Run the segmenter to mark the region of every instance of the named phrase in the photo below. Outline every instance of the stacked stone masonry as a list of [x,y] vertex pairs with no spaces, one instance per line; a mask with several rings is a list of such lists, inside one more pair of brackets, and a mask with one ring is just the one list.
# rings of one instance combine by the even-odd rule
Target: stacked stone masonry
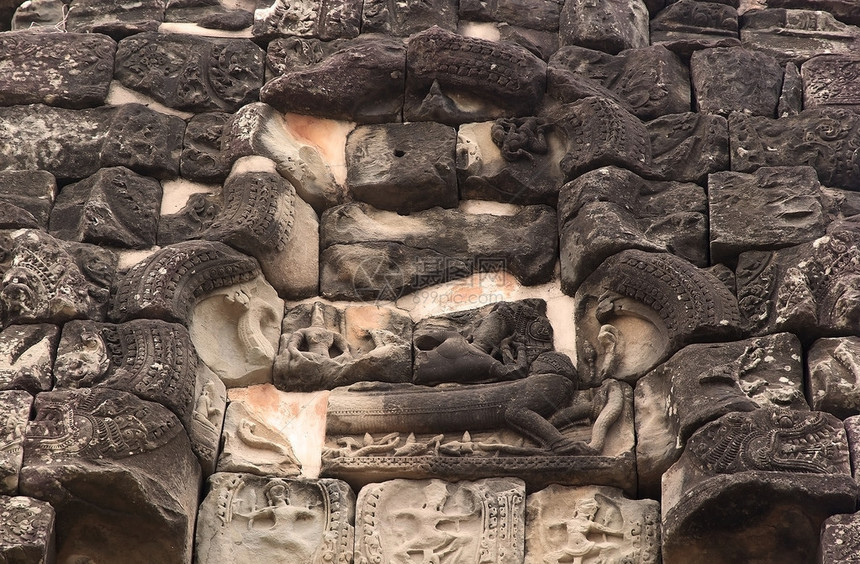
[[849,564],[860,559],[860,8],[856,0],[276,0],[0,0],[0,561],[21,564],[231,563],[448,564]]

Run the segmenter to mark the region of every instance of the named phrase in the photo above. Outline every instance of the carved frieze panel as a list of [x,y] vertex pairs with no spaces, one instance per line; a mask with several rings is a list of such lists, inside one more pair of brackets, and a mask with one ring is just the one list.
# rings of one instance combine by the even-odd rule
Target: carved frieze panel
[[648,120],[667,114],[686,112],[690,111],[690,72],[677,56],[661,46],[655,46],[626,50],[615,56],[581,47],[567,46],[558,50],[548,62],[553,71],[549,75],[548,90],[553,91],[553,82],[572,79],[560,75],[567,73],[584,76],[610,91],[625,108],[641,119]]
[[264,51],[248,39],[218,39],[178,34],[141,33],[120,41],[117,48],[115,77],[126,87],[146,94],[169,107],[193,112],[218,111],[231,112],[256,99],[264,77]]
[[225,562],[243,562],[263,559],[288,564],[347,564],[352,562],[354,531],[355,495],[346,483],[337,480],[325,479],[309,481],[235,473],[217,473],[210,478],[210,491],[200,506],[195,545],[195,562],[202,564],[219,564]]
[[435,121],[452,125],[501,118],[533,115],[543,96],[546,84],[546,64],[526,49],[513,43],[491,41],[457,35],[436,27],[415,35],[408,42],[407,70],[404,121]]
[[697,51],[692,54],[690,62],[691,76],[697,111],[704,113],[712,113],[726,115],[734,111],[757,116],[775,117],[783,80],[783,69],[781,64],[774,58],[764,53],[739,47],[721,47]]
[[565,152],[564,140],[555,127],[544,118],[534,117],[519,118],[501,118],[495,121],[465,124],[460,125],[457,132],[456,167],[460,197],[467,199],[493,200],[518,204],[544,204],[555,205],[559,190],[564,180],[559,163]]
[[190,561],[200,478],[200,468],[182,424],[172,412],[158,404],[142,400],[129,393],[103,388],[42,392],[35,400],[35,419],[29,423],[24,440],[24,461],[20,481],[20,493],[50,502],[57,512],[58,561],[86,558],[96,561],[110,561],[184,563]]
[[656,564],[660,561],[660,508],[657,500],[628,500],[619,489],[603,486],[567,487],[554,484],[527,497],[526,518],[526,549],[525,564],[560,564],[573,561],[592,562],[637,562],[643,564]]
[[740,255],[736,272],[738,301],[744,322],[755,335],[790,330],[805,339],[842,333],[855,334],[860,326],[860,312],[858,308],[858,259],[860,235],[850,224],[833,223],[828,234],[812,242],[772,252],[749,251]]
[[357,563],[377,562],[387,564],[410,561],[417,554],[423,561],[444,564],[471,562],[478,564],[515,564],[523,561],[525,526],[525,486],[521,480],[506,478],[495,478],[468,482],[451,483],[440,480],[392,480],[364,487],[359,493],[356,505],[356,543],[355,554]]
[[860,86],[860,56],[854,55],[819,55],[805,62],[801,67],[804,107],[811,108],[826,106],[842,107],[853,110],[860,109],[860,95],[857,90]]
[[362,0],[303,0],[299,1],[273,0],[271,4],[257,9],[254,14],[253,33],[255,39],[264,40],[285,36],[312,37],[327,41],[340,38],[352,38],[357,37],[361,29]]
[[389,35],[406,37],[423,31],[435,26],[454,33],[457,29],[458,17],[458,2],[451,0],[363,0],[363,6],[361,10],[361,33],[377,33]]
[[706,215],[707,205],[705,191],[698,185],[687,183],[651,181],[644,179],[629,171],[615,167],[604,167],[584,174],[563,186],[559,198],[559,225],[562,286],[565,292],[572,295],[583,281],[607,258],[622,250],[635,248],[646,251],[671,252],[701,267],[707,266],[707,220]]
[[663,529],[663,556],[666,561],[695,561],[738,562],[763,558],[795,563],[814,561],[818,551],[820,526],[829,515],[854,512],[858,487],[851,476],[845,430],[841,421],[826,413],[777,410],[771,408],[745,413],[730,413],[700,429],[689,441],[682,457],[664,476],[662,492]]
[[161,184],[154,179],[139,175],[124,167],[101,168],[95,175],[80,182],[65,186],[58,196],[51,213],[50,231],[56,238],[88,243],[130,248],[149,248],[155,244],[162,192]]
[[53,562],[55,557],[55,542],[54,511],[50,504],[36,499],[23,496],[0,496],[0,521],[3,525],[0,535],[0,558],[7,562],[31,562],[36,563]]
[[338,307],[318,301],[288,307],[284,317],[279,351],[273,369],[274,386],[287,391],[311,391],[328,389],[364,381],[409,382],[412,377],[412,320],[393,309],[369,305]]
[[749,116],[739,113],[729,115],[729,125],[732,171],[751,172],[763,166],[811,166],[816,169],[820,181],[823,185],[856,190],[860,187],[860,138],[860,115],[845,108],[815,108],[804,110],[797,115],[776,120],[760,116]]
[[591,2],[587,0],[566,0],[562,9],[559,24],[559,34],[562,45],[575,45],[614,54],[626,49],[645,47],[649,45],[649,14],[648,9],[642,0],[610,0],[599,2]]
[[113,75],[114,57],[116,43],[108,37],[97,34],[55,33],[20,33],[0,35],[0,104],[5,105],[44,103],[54,106],[81,108],[103,104]]
[[650,37],[652,45],[662,45],[687,60],[695,51],[715,47],[728,47],[741,45],[738,36],[738,14],[736,8],[723,3],[703,2],[696,0],[681,0],[672,3],[654,16],[650,23]]
[[652,253],[635,250],[625,250],[604,261],[581,285],[575,295],[576,305],[575,315],[578,370],[584,381],[594,385],[609,377],[633,382],[684,346],[696,342],[716,342],[734,339],[739,335],[740,318],[736,299],[723,282],[710,272],[696,267],[680,257],[665,253]]
[[770,250],[799,244],[824,235],[826,224],[819,181],[813,168],[805,167],[763,167],[751,174],[734,172],[720,172],[709,175],[708,182],[710,241],[710,256],[713,263],[724,262],[731,265],[739,253],[750,250]]
[[347,189],[356,200],[369,203],[378,209],[396,211],[407,214],[437,206],[448,208],[457,207],[459,200],[454,158],[457,132],[451,127],[440,123],[421,123],[366,125],[357,127],[349,134],[346,144]]
[[0,390],[25,390],[33,394],[52,389],[52,369],[56,347],[60,334],[59,326],[47,324],[27,324],[25,325],[11,325],[0,331]]
[[776,2],[768,2],[772,8],[748,11],[740,19],[741,24],[740,37],[745,45],[773,56],[783,63],[792,62],[799,64],[820,53],[849,54],[855,51],[860,43],[860,28],[839,21],[830,13],[806,6],[797,6],[805,9],[788,9],[777,7]]
[[283,112],[295,112],[323,117],[369,123],[400,121],[406,72],[406,47],[401,40],[370,36],[344,45],[340,50],[312,65],[287,72],[265,84],[260,93],[260,100]]
[[[513,275],[526,286],[549,281],[557,255],[556,212],[547,206],[526,206],[512,216],[499,216],[487,214],[469,214],[459,210],[432,209],[401,216],[393,212],[376,210],[367,204],[355,203],[331,208],[324,213],[321,220],[321,294],[328,299],[394,299],[417,289],[470,276],[477,272],[493,272],[500,276]],[[519,241],[516,248],[511,247],[510,241]]]
[[788,332],[730,343],[694,344],[686,347],[637,382],[635,393],[637,437],[637,468],[640,494],[659,497],[660,477],[680,456],[687,440],[697,429],[729,412],[754,410],[761,406],[809,410],[804,395],[804,370],[801,362],[802,348],[797,337]]
[[[17,390],[0,391],[0,494],[13,495],[17,493],[19,484],[19,475],[23,460],[23,445],[25,431],[33,402],[33,398],[28,392]],[[6,520],[0,518],[0,522]]]

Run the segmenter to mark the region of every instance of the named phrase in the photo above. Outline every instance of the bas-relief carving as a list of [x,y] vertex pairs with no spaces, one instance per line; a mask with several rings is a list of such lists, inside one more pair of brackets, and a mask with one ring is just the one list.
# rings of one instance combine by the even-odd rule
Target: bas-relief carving
[[626,49],[645,47],[649,44],[649,12],[643,0],[611,0],[600,2],[593,2],[586,0],[566,0],[560,16],[559,33],[562,45],[577,45],[614,54]]
[[433,27],[411,37],[408,43],[404,121],[435,121],[451,125],[500,118],[532,115],[542,99],[546,83],[546,64],[527,50],[515,44],[460,36],[437,27]]
[[685,260],[670,254],[625,250],[604,261],[583,283],[576,292],[575,324],[577,328],[577,360],[580,377],[592,386],[610,377],[632,382],[689,343],[728,340],[739,335],[740,318],[736,299],[722,281],[708,271],[697,268]]
[[810,404],[813,409],[829,412],[842,419],[860,414],[860,393],[857,388],[860,383],[860,337],[842,337],[821,339],[814,342],[808,352],[807,364],[809,373],[808,390]]
[[544,119],[536,117],[503,118],[490,122],[462,124],[457,131],[456,167],[460,196],[464,199],[484,199],[520,204],[555,204],[564,179],[558,164],[564,154],[563,140],[555,128]]
[[525,486],[521,480],[509,478],[495,478],[469,482],[448,483],[440,480],[393,480],[366,486],[359,493],[356,505],[356,533],[355,564],[404,564],[415,561],[448,564],[471,562],[478,564],[512,564],[522,562],[524,554],[525,516]]
[[380,33],[397,36],[410,36],[436,26],[450,32],[456,31],[458,20],[458,3],[451,0],[427,0],[423,1],[411,0],[402,1],[382,0],[364,0],[361,12],[362,23],[361,28],[361,33]]
[[842,107],[853,110],[860,109],[860,96],[857,92],[860,81],[860,57],[853,55],[819,55],[805,62],[801,67],[801,73],[803,84],[803,95],[804,107],[809,108],[828,106]]
[[655,564],[660,562],[660,533],[659,502],[652,500],[627,500],[619,489],[604,486],[566,487],[555,484],[528,496],[526,511],[526,547],[525,564],[560,564],[567,563],[592,564],[602,562],[635,562],[643,564]]
[[183,140],[183,147],[180,159],[180,172],[182,177],[193,181],[222,183],[230,171],[230,166],[222,149],[222,140],[224,136],[225,128],[232,118],[232,114],[221,112],[207,112],[193,115],[188,122]]
[[0,51],[3,55],[0,65],[0,104],[7,105],[42,103],[69,108],[80,108],[100,105],[104,103],[113,72],[116,43],[108,37],[96,34],[56,33],[20,33],[0,35]]
[[15,390],[8,391],[0,391],[0,494],[13,495],[18,492],[19,476],[23,459],[23,445],[25,430],[34,398],[27,392]]
[[772,407],[809,410],[804,395],[803,367],[801,362],[802,346],[795,335],[783,333],[733,343],[695,344],[686,347],[637,382],[635,393],[637,444],[637,469],[640,494],[659,497],[660,477],[680,456],[686,442],[695,431],[707,423],[733,411],[750,411],[762,407]]
[[719,563],[761,561],[801,563],[814,561],[818,549],[820,524],[831,514],[854,512],[858,487],[850,474],[848,447],[842,422],[830,414],[763,408],[748,413],[732,412],[703,427],[692,436],[682,457],[664,476],[662,484],[663,556],[665,561],[705,561]]
[[52,369],[56,347],[60,334],[59,326],[47,324],[28,324],[26,325],[11,325],[0,331],[0,390],[8,390],[15,389],[28,391],[32,394],[50,390],[52,386]]
[[55,513],[51,505],[46,502],[23,496],[6,497],[0,495],[0,522],[4,523],[0,530],[0,560],[11,563],[35,563],[42,564],[54,562],[55,552],[55,534],[54,523]]
[[646,251],[671,252],[701,267],[707,266],[707,204],[705,192],[701,187],[687,183],[648,181],[631,172],[615,167],[605,167],[586,173],[562,187],[559,199],[559,225],[562,287],[567,294],[574,294],[581,282],[608,257],[622,250],[635,248]]
[[314,37],[327,41],[342,38],[353,38],[359,35],[361,24],[362,0],[304,0],[297,2],[287,2],[283,0],[275,0],[271,5],[258,7],[254,15],[253,35],[257,39],[272,39],[285,36]]
[[650,38],[652,45],[661,45],[688,60],[694,51],[715,47],[739,46],[738,31],[738,14],[736,8],[722,3],[702,2],[691,0],[680,0],[669,5],[654,16],[650,23]]
[[223,445],[217,468],[218,472],[248,472],[259,475],[270,475],[290,477],[318,478],[320,471],[320,460],[325,432],[325,415],[328,392],[304,393],[290,393],[278,391],[271,384],[230,390],[222,438]]
[[651,165],[647,175],[667,180],[686,182],[695,182],[703,186],[707,184],[707,174],[729,169],[729,134],[728,121],[723,116],[692,112],[668,115],[650,121],[645,124],[651,143]]
[[[103,388],[42,392],[35,400],[35,419],[29,423],[24,440],[25,463],[21,473],[19,492],[51,502],[57,512],[58,561],[109,561],[182,563],[190,561],[195,510],[200,482],[200,468],[181,423],[173,413],[159,404],[142,400],[129,393]],[[99,484],[86,487],[80,484]]]
[[817,561],[823,564],[833,564],[848,563],[855,559],[860,550],[860,515],[854,513],[834,515],[827,518],[822,525],[820,541],[820,550]]
[[117,258],[112,252],[89,245],[66,244],[42,231],[22,230],[13,233],[10,263],[0,283],[0,302],[3,306],[3,319],[8,323],[60,322],[83,317],[101,320],[104,316]]
[[860,324],[860,309],[858,305],[858,291],[860,244],[860,235],[849,222],[835,222],[828,228],[829,234],[814,241],[772,252],[749,251],[740,255],[736,272],[738,304],[746,326],[756,335],[779,331],[792,331],[806,339],[843,333],[856,333]]
[[370,305],[340,308],[320,302],[289,307],[284,316],[278,354],[273,369],[274,386],[287,391],[310,391],[328,389],[364,381],[409,382],[412,376],[412,320],[393,310]]
[[697,112],[726,115],[734,111],[757,116],[775,117],[783,80],[783,67],[776,59],[767,54],[738,47],[722,47],[697,51],[692,54],[690,62],[691,77]]
[[347,564],[352,562],[354,531],[355,495],[346,483],[330,479],[307,481],[244,474],[218,473],[210,477],[210,492],[200,505],[195,546],[195,562],[199,564],[268,560],[291,564]]

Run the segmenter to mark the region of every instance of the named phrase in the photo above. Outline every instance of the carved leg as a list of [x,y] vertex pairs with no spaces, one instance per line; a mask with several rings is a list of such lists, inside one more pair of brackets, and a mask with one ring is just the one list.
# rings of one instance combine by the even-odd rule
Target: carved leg
[[[600,413],[594,423],[592,430],[592,438],[588,446],[598,452],[602,451],[608,431],[622,413],[624,405],[624,395],[619,383],[616,381],[608,381],[606,393],[607,394],[605,402],[601,409]],[[604,394],[600,394],[594,399],[596,400]]]

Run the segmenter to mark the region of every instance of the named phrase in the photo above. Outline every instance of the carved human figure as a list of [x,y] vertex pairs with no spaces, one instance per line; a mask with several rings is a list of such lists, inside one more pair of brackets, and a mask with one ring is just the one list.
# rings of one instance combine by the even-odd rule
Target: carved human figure
[[588,538],[589,533],[599,533],[604,535],[604,540],[607,536],[624,537],[621,527],[612,527],[596,522],[595,518],[599,507],[598,503],[593,499],[586,498],[578,500],[575,504],[573,517],[549,524],[550,529],[559,529],[565,533],[566,541],[562,548],[545,555],[544,564],[557,564],[561,562],[571,562],[571,564],[582,564],[585,557],[599,553],[603,550],[614,548],[616,543],[608,541],[593,541]]

